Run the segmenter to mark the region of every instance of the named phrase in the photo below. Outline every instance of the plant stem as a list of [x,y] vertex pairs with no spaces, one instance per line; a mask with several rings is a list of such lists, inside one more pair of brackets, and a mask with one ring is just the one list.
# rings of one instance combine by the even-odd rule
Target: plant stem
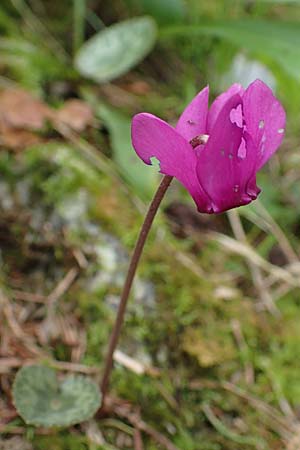
[[165,175],[162,180],[153,198],[146,215],[137,240],[135,246],[131,259],[122,293],[121,296],[116,319],[110,339],[109,346],[106,358],[103,377],[101,382],[102,400],[102,405],[104,405],[104,401],[108,390],[111,373],[113,366],[113,355],[118,342],[125,314],[128,299],[134,278],[146,240],[156,214],[162,200],[171,182],[173,177]]
[[85,25],[86,5],[86,0],[73,0],[73,57],[75,55],[83,43],[84,41],[84,29]]

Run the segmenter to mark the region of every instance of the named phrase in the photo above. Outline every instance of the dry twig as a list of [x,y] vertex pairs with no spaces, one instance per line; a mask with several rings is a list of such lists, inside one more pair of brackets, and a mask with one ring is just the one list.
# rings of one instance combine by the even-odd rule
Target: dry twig
[[[280,313],[273,300],[272,296],[265,286],[264,283],[260,267],[255,264],[251,259],[246,259],[249,267],[253,282],[260,297],[261,301],[266,308],[274,315],[278,317]],[[236,239],[242,243],[247,245],[247,239],[239,214],[238,210],[229,210],[227,214],[232,229]]]
[[149,425],[143,421],[139,413],[135,411],[127,404],[122,403],[114,401],[108,396],[106,406],[113,412],[118,416],[126,420],[137,429],[146,433],[147,434],[160,445],[167,450],[179,450],[168,438],[159,432],[154,429]]

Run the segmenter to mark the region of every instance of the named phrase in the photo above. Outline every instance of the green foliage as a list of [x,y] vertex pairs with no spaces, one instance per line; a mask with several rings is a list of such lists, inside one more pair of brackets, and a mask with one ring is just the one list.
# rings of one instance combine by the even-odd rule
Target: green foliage
[[4,9],[0,9],[0,30],[10,34],[18,34],[18,28],[16,23]]
[[64,77],[72,76],[72,70],[62,64],[60,60],[55,57],[51,52],[45,51],[45,49],[38,45],[21,37],[0,37],[0,50],[1,64],[9,70],[12,75],[12,77],[19,81],[25,86],[34,90],[40,90],[41,84],[60,77],[64,73]]
[[85,23],[86,5],[86,0],[73,0],[73,50],[75,54],[79,49],[83,43],[84,39],[84,27]]
[[100,182],[98,174],[92,165],[83,160],[78,152],[72,146],[53,141],[43,146],[39,145],[30,148],[26,153],[27,167],[28,175],[45,195],[49,202],[58,206],[68,198],[83,188],[89,188],[96,191],[100,186]]
[[[88,441],[86,437],[80,435],[76,435],[66,432],[57,434],[54,436],[48,437],[50,436],[36,436],[34,440],[35,450],[49,450],[49,446],[51,445],[51,450],[95,450],[93,447],[88,445]],[[102,450],[100,446],[100,450]]]
[[183,0],[163,0],[165,1],[157,0],[139,0],[138,5],[141,9],[143,13],[151,15],[156,19],[159,24],[165,24],[178,23],[184,21],[186,9]]
[[299,4],[300,2],[299,0],[261,0],[266,3],[283,4]]
[[76,55],[75,61],[75,65],[78,71],[84,76],[92,79],[98,82],[106,82],[116,78],[125,73],[143,59],[153,48],[156,38],[156,26],[154,21],[148,17],[141,17],[139,18],[133,18],[113,25],[101,31],[84,44]]
[[140,197],[147,199],[151,197],[155,188],[158,178],[158,169],[154,166],[152,170],[141,161],[134,152],[132,147],[130,130],[131,124],[131,118],[111,107],[102,104],[97,107],[99,115],[106,125],[109,131],[113,153],[113,158],[120,172],[127,181],[133,186]]
[[183,35],[194,37],[198,35],[213,36],[230,41],[234,45],[249,51],[255,55],[266,60],[266,62],[274,61],[287,73],[292,77],[300,81],[300,36],[298,24],[252,19],[243,19],[242,21],[210,22],[204,22],[203,24],[188,26],[183,25],[177,26],[171,26],[161,31],[161,37]]
[[54,370],[43,366],[26,366],[21,368],[16,376],[13,388],[13,395],[16,408],[27,424],[31,424],[37,426],[51,427],[56,426],[69,426],[87,420],[92,417],[100,406],[101,400],[99,389],[95,383],[82,376],[76,375],[68,376],[59,384]]

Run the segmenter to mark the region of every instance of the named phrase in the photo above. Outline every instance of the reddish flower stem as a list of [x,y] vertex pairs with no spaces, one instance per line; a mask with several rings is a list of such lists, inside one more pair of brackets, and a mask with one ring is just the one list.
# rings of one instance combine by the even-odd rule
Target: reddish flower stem
[[173,178],[173,177],[165,175],[162,180],[152,200],[142,226],[132,255],[125,282],[121,296],[116,319],[110,339],[109,346],[105,362],[103,377],[101,382],[102,400],[102,405],[104,405],[106,395],[108,390],[111,373],[113,366],[113,355],[119,340],[121,329],[124,319],[127,304],[133,281],[147,237],[151,228],[154,219],[161,202]]

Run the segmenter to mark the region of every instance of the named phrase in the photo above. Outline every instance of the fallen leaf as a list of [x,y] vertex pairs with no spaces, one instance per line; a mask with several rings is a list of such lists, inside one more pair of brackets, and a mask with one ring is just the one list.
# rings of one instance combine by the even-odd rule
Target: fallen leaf
[[35,98],[28,92],[18,89],[8,89],[0,92],[0,119],[6,126],[6,127],[36,130],[41,129],[44,125],[45,121],[49,116],[49,107],[40,100]]
[[88,104],[81,100],[75,99],[71,99],[66,101],[62,107],[57,111],[53,115],[54,120],[61,122],[78,132],[83,131],[87,126],[92,124],[94,120],[93,112],[91,108]]
[[150,84],[144,81],[140,80],[136,81],[135,81],[124,86],[124,88],[136,95],[144,95],[148,94],[151,90],[151,88]]
[[42,138],[38,135],[29,130],[15,128],[8,126],[0,120],[0,145],[8,148],[14,150],[21,150],[25,148],[42,142]]

